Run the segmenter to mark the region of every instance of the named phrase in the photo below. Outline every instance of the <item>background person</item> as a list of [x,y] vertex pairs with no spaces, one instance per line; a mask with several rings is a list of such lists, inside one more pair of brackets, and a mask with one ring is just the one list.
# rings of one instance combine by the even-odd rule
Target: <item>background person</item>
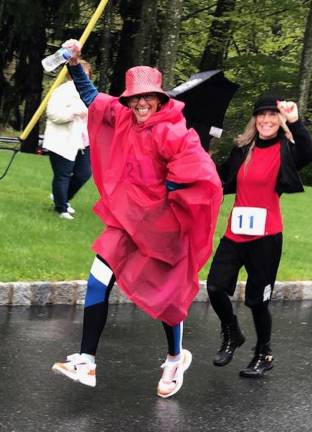
[[246,368],[239,373],[243,377],[259,377],[272,368],[271,333],[272,322],[269,306],[282,251],[282,232],[283,228],[280,204],[280,195],[284,192],[290,193],[303,191],[303,187],[297,171],[312,161],[312,143],[310,135],[298,117],[298,109],[294,102],[279,101],[276,97],[269,95],[258,98],[255,104],[252,117],[242,135],[238,136],[235,146],[226,162],[220,167],[219,172],[223,183],[224,193],[236,193],[234,206],[230,215],[226,232],[221,240],[212,262],[207,281],[207,289],[212,306],[220,319],[223,338],[222,344],[213,361],[215,366],[226,366],[232,359],[235,349],[244,343],[245,339],[240,329],[229,298],[234,293],[240,268],[244,266],[248,274],[245,296],[245,304],[251,308],[257,339],[253,358]]
[[162,75],[158,70],[147,66],[139,66],[129,69],[126,74],[126,89],[119,98],[99,93],[84,73],[79,63],[80,47],[77,41],[71,40],[62,45],[70,48],[74,53],[69,70],[82,99],[89,106],[89,131],[93,177],[100,194],[100,199],[95,206],[95,211],[107,227],[92,246],[97,255],[92,266],[87,288],[85,303],[82,341],[80,353],[69,356],[67,362],[54,364],[53,369],[72,379],[91,386],[95,386],[95,356],[99,339],[106,323],[109,294],[115,279],[122,290],[135,304],[152,317],[162,322],[168,342],[168,353],[163,366],[163,375],[158,385],[157,394],[165,398],[174,395],[182,386],[184,371],[189,367],[192,357],[190,352],[182,348],[183,322],[193,299],[198,291],[198,271],[207,260],[211,252],[213,235],[222,195],[221,183],[213,162],[201,147],[199,138],[193,129],[188,130],[182,112],[184,104],[170,99],[162,87]]
[[[43,147],[49,151],[49,157],[53,173],[51,198],[53,199],[56,212],[59,213],[60,217],[69,220],[73,219],[74,209],[70,206],[70,201],[91,176],[89,142],[87,127],[88,115],[88,111],[81,99],[69,74],[68,81],[58,87],[53,93],[47,105],[47,121],[44,136]],[[81,60],[82,67],[89,77],[91,73],[91,65],[85,61]]]

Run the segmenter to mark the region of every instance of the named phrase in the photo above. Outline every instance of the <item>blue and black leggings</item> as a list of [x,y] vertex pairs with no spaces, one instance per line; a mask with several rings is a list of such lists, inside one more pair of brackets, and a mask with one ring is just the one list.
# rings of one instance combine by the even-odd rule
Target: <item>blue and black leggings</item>
[[[92,265],[88,281],[85,302],[83,325],[83,331],[81,349],[81,353],[95,355],[100,337],[103,331],[107,320],[109,299],[110,293],[115,281],[115,277],[112,271],[106,262],[101,257],[97,255]],[[171,327],[163,321],[163,325],[167,339],[168,345],[168,354],[174,356],[180,354],[182,348],[183,322]]]

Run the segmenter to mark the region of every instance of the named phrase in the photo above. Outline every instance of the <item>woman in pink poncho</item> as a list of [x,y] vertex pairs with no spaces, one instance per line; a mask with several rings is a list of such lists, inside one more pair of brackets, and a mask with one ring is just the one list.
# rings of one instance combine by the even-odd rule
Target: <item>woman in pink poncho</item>
[[75,354],[67,357],[67,362],[54,364],[53,370],[83,384],[95,386],[95,355],[100,336],[106,323],[109,294],[115,281],[128,298],[153,318],[162,321],[168,343],[168,353],[157,389],[158,396],[166,398],[176,393],[182,387],[184,371],[190,366],[192,355],[188,350],[182,348],[183,321],[198,290],[198,272],[211,255],[213,234],[222,197],[221,184],[212,161],[202,148],[195,130],[188,130],[182,113],[183,103],[171,99],[161,87],[162,77],[158,70],[147,66],[140,66],[129,69],[126,74],[126,89],[119,98],[98,92],[84,73],[79,61],[80,47],[77,41],[69,40],[63,46],[70,48],[74,54],[68,67],[81,98],[89,108],[89,130],[92,172],[100,197],[93,209],[107,227],[92,246],[97,255],[92,266],[86,292],[82,341],[80,354]]

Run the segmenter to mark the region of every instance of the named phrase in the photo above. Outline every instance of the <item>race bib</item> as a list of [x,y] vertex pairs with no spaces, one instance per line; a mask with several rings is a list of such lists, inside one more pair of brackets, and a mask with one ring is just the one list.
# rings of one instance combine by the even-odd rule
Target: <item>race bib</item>
[[232,211],[231,222],[231,229],[234,234],[255,235],[264,235],[265,231],[266,218],[267,214],[267,210],[263,208],[251,207],[234,207]]

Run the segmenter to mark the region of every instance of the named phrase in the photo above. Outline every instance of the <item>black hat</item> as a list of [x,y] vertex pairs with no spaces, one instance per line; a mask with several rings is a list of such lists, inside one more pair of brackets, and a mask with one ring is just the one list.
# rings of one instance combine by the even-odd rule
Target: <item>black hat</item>
[[284,99],[282,97],[271,95],[263,95],[256,100],[253,111],[253,115],[255,115],[262,111],[269,110],[279,112],[278,108],[277,107],[277,102]]

